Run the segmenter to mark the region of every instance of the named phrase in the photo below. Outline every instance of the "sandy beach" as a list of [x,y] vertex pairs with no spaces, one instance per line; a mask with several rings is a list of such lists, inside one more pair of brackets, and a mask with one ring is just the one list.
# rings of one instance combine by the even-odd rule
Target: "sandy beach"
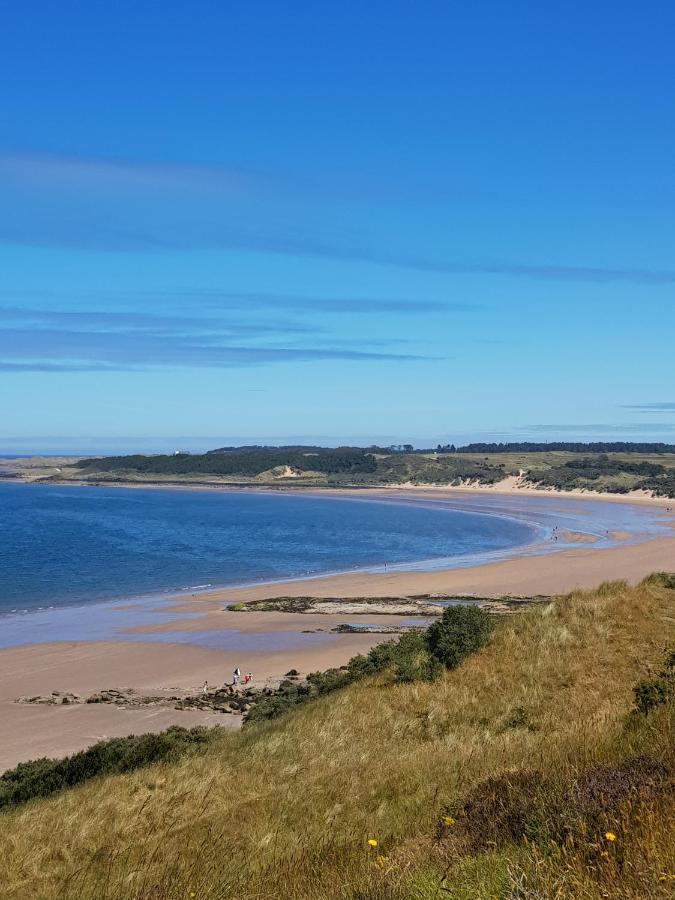
[[[175,598],[171,603],[174,613],[192,613],[193,617],[133,629],[135,641],[45,643],[0,650],[0,710],[5,726],[0,744],[0,771],[25,759],[48,755],[58,756],[81,749],[102,738],[167,728],[170,724],[238,726],[237,717],[206,712],[91,705],[65,707],[16,704],[17,697],[48,694],[55,690],[73,692],[84,696],[102,689],[131,687],[141,693],[195,692],[207,679],[213,686],[226,682],[236,664],[254,673],[256,685],[277,682],[291,667],[306,672],[338,665],[384,638],[379,634],[331,634],[334,625],[355,622],[347,610],[344,615],[224,611],[224,605],[281,596],[292,597],[306,596],[340,598],[409,596],[423,594],[494,596],[511,595],[526,596],[563,594],[579,588],[591,588],[605,580],[624,579],[634,583],[654,571],[675,570],[675,531],[670,535],[631,543],[632,534],[616,533],[617,546],[598,548],[583,539],[575,546],[545,555],[524,555],[472,567],[426,571],[362,572],[221,590]],[[144,641],[142,635],[179,630],[183,632],[230,636],[224,648]],[[437,489],[405,490],[406,497],[418,496],[421,501],[441,498],[457,492]],[[402,622],[397,616],[372,614],[359,617],[359,622],[370,624]],[[665,511],[673,502],[650,501],[663,513],[663,525],[673,527],[673,514]],[[565,502],[562,494],[551,502]]]

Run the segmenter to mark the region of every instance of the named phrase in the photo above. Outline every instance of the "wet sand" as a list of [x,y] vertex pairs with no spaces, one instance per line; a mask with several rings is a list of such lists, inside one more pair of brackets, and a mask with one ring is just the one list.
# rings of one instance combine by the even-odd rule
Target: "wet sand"
[[[64,707],[17,705],[16,697],[65,691],[86,695],[100,689],[129,687],[151,693],[195,690],[207,679],[213,686],[225,682],[236,665],[253,672],[256,684],[276,681],[292,667],[304,672],[339,665],[378,642],[384,636],[368,634],[329,634],[329,629],[342,622],[354,622],[354,616],[224,611],[225,604],[282,596],[350,597],[407,596],[421,594],[471,594],[481,596],[563,594],[578,588],[591,588],[605,580],[624,579],[634,583],[654,571],[675,571],[675,535],[631,543],[621,531],[622,545],[602,549],[586,543],[546,555],[527,555],[473,567],[428,571],[364,572],[237,588],[175,598],[171,604],[175,619],[130,628],[134,641],[61,642],[18,647],[0,651],[0,713],[4,726],[0,746],[0,771],[25,759],[46,755],[58,756],[81,749],[105,737],[160,730],[171,725],[218,724],[236,728],[236,717],[203,712],[170,710],[165,708],[123,709],[113,706],[83,705]],[[399,623],[395,616],[359,615],[360,624]],[[179,630],[188,643],[156,643],[163,633],[168,640]],[[202,647],[189,644],[190,632],[202,642]],[[218,650],[219,636],[229,637]],[[265,643],[268,636],[276,636],[273,644]],[[418,491],[420,499],[430,494]],[[305,631],[314,632],[307,641]]]
[[[275,684],[291,667],[306,672],[340,665],[356,653],[367,652],[383,635],[350,634],[325,636],[325,642],[302,647],[302,628],[333,627],[333,617],[303,617],[302,623],[291,623],[285,614],[264,614],[261,621],[256,614],[221,614],[208,617],[208,626],[216,630],[234,626],[228,616],[246,616],[245,631],[252,635],[278,627],[290,631],[290,649],[241,653],[207,649],[184,644],[135,642],[87,642],[29,645],[0,651],[0,716],[3,726],[0,742],[0,772],[24,760],[47,756],[62,757],[106,738],[163,730],[171,725],[240,727],[240,717],[207,712],[153,707],[124,709],[113,705],[90,704],[63,706],[16,704],[17,697],[47,695],[56,690],[86,696],[97,691],[112,688],[132,687],[141,694],[157,695],[199,691],[205,680],[216,687],[230,680],[235,665],[254,673],[254,685]],[[391,622],[392,616],[379,617]],[[375,622],[378,617],[364,617]]]

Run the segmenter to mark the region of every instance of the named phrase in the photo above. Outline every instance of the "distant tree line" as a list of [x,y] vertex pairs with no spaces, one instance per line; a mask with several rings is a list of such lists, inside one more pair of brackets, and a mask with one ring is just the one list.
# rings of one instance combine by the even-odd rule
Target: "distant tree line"
[[82,459],[75,464],[87,472],[113,472],[117,471],[174,475],[200,474],[254,476],[279,466],[285,466],[304,471],[314,471],[327,474],[350,473],[373,473],[378,465],[373,456],[361,449],[340,448],[336,449],[315,448],[309,451],[280,448],[248,448],[243,451],[224,451],[201,454],[147,455],[132,455]]
[[617,442],[518,442],[496,443],[472,443],[462,446],[456,447],[452,444],[437,447],[436,452],[479,453],[485,454],[498,453],[523,453],[561,451],[581,453],[675,453],[675,444],[615,441]]

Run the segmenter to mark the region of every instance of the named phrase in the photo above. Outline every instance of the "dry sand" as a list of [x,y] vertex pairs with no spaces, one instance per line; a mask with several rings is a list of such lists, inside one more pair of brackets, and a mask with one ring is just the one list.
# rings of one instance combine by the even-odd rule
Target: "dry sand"
[[[36,645],[0,651],[0,715],[4,724],[0,745],[0,770],[40,755],[65,755],[105,737],[162,729],[171,724],[236,724],[232,717],[203,712],[170,710],[165,708],[123,709],[114,706],[82,705],[67,707],[17,705],[13,701],[20,696],[69,691],[83,695],[102,689],[129,687],[150,693],[195,690],[205,681],[222,685],[236,664],[254,672],[256,684],[278,680],[290,667],[305,672],[341,664],[356,653],[365,651],[382,637],[377,635],[329,634],[326,630],[341,622],[355,621],[347,615],[224,612],[224,604],[281,596],[351,597],[402,596],[430,593],[490,595],[555,595],[581,588],[590,588],[607,579],[624,579],[634,582],[655,571],[675,571],[675,536],[604,549],[584,545],[541,556],[525,556],[469,568],[420,572],[359,573],[217,591],[176,599],[176,609],[201,613],[200,617],[136,630],[139,634],[148,631],[199,631],[237,629],[246,636],[287,633],[289,646],[283,650],[247,652],[203,649],[185,644],[91,642]],[[391,616],[360,615],[358,622],[391,624],[401,620]],[[303,630],[323,630],[316,643],[303,645]],[[428,491],[416,491],[421,496],[430,496]]]
[[[16,704],[15,700],[20,697],[52,694],[55,690],[86,696],[102,689],[131,687],[140,693],[159,695],[184,691],[197,692],[206,679],[213,687],[231,680],[231,672],[237,664],[254,672],[254,685],[274,683],[292,667],[305,672],[340,665],[353,655],[366,651],[381,639],[381,635],[327,635],[325,643],[300,649],[238,653],[203,649],[185,644],[102,642],[57,643],[19,647],[0,651],[0,716],[3,726],[0,738],[0,772],[24,760],[45,756],[61,756],[77,751],[105,738],[162,730],[172,725],[221,725],[225,727],[240,727],[240,717],[200,711],[167,709],[163,707],[127,708],[98,704],[62,706]],[[205,626],[217,629],[236,627],[251,633],[279,628],[298,633],[301,627],[283,614],[220,614]],[[326,628],[341,620],[318,616],[318,627]],[[312,617],[303,617],[302,629],[313,627]],[[240,619],[246,616],[246,622],[231,622],[230,616]],[[377,621],[377,617],[364,617],[369,621]]]

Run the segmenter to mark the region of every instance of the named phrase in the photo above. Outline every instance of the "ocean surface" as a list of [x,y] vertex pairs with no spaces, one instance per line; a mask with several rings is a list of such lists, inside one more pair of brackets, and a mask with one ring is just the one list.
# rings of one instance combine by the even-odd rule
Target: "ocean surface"
[[549,539],[553,528],[592,533],[602,545],[612,542],[607,532],[617,528],[643,535],[660,530],[660,524],[651,508],[555,498],[481,496],[423,501],[399,495],[381,500],[239,491],[188,491],[0,483],[0,614],[98,601],[279,580],[360,569],[405,568],[466,565],[523,551],[553,549]]
[[501,553],[534,541],[538,536],[536,526],[515,519],[415,505],[367,502],[272,493],[188,491],[10,484],[0,484],[0,613],[135,596],[166,591],[192,590],[374,567]]
[[[176,612],[171,597],[215,588],[359,570],[414,570],[466,566],[519,554],[549,553],[570,546],[565,537],[567,531],[589,535],[594,543],[573,545],[580,552],[667,533],[662,511],[648,507],[550,496],[448,495],[417,497],[404,491],[364,497],[259,492],[105,488],[0,482],[0,648],[56,641],[114,640],[183,643],[214,649],[283,649],[291,641],[319,643],[330,639],[326,634],[244,634],[235,629],[209,630],[181,629],[180,621],[199,617],[200,613]],[[175,623],[177,627],[157,632],[134,632],[137,626]]]

